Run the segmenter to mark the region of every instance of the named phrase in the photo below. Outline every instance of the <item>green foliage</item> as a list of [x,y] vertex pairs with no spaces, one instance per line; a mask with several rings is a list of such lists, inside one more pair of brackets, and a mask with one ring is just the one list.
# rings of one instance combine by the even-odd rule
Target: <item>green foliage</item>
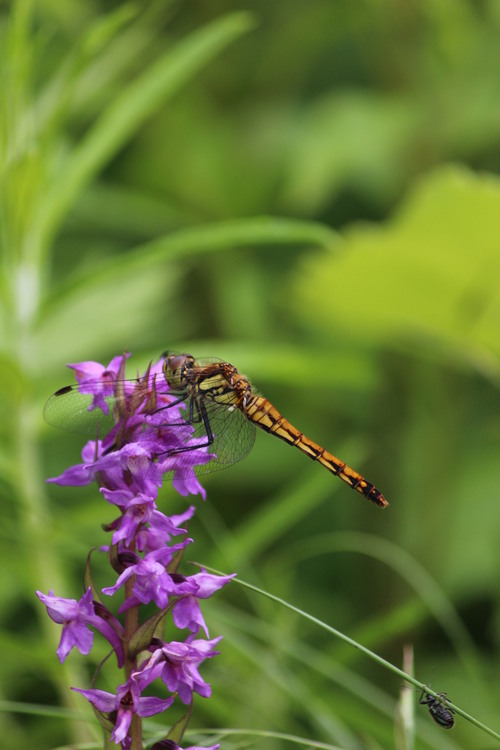
[[[74,653],[62,669],[54,656],[57,631],[34,599],[35,588],[77,598],[88,549],[106,541],[95,532],[106,519],[95,489],[45,488],[44,479],[77,462],[83,439],[54,430],[42,422],[43,402],[70,379],[63,364],[88,359],[107,361],[125,349],[131,350],[130,376],[167,348],[227,359],[244,371],[290,420],[382,488],[392,505],[382,513],[284,444],[262,434],[246,462],[207,480],[208,498],[192,525],[196,559],[255,582],[400,665],[404,643],[413,643],[416,678],[446,692],[464,710],[498,730],[498,549],[500,465],[498,455],[500,208],[499,12],[497,2],[433,0],[414,4],[311,0],[130,3],[17,1],[0,6],[0,490],[2,501],[1,582],[2,730],[9,750],[101,741],[91,718],[67,687],[89,685],[83,661]],[[207,608],[211,635],[223,634],[222,655],[207,675],[215,695],[194,705],[192,725],[224,728],[224,749],[243,741],[228,731],[247,728],[255,745],[282,749],[301,737],[350,750],[415,747],[455,750],[485,744],[478,730],[459,717],[452,734],[442,732],[417,706],[415,728],[407,699],[402,710],[405,731],[393,729],[400,680],[256,594],[227,590]],[[186,506],[166,487],[163,502]]]
[[498,338],[499,298],[496,280],[500,272],[500,258],[497,235],[493,230],[500,214],[500,179],[487,175],[475,176],[461,168],[451,167],[430,175],[421,182],[394,219],[382,226],[356,226],[346,233],[341,253],[307,258],[299,269],[290,296],[298,318],[316,326],[320,335],[327,336],[336,331],[379,347],[397,346],[425,357],[430,348],[438,358],[451,357],[497,378],[500,349]]

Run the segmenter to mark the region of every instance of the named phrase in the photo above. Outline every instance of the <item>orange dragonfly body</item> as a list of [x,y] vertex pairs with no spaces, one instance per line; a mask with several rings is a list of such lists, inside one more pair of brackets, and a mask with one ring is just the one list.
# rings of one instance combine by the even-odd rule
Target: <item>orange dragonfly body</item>
[[[376,487],[338,458],[307,437],[290,423],[266,398],[255,394],[248,379],[239,373],[233,365],[225,362],[217,362],[199,366],[191,355],[170,355],[166,354],[164,368],[165,379],[173,391],[186,391],[198,412],[198,416],[203,421],[204,404],[213,403],[230,410],[239,410],[249,422],[287,442],[340,478],[351,487],[380,507],[386,507],[388,502]],[[210,434],[209,421],[207,417],[207,434]]]

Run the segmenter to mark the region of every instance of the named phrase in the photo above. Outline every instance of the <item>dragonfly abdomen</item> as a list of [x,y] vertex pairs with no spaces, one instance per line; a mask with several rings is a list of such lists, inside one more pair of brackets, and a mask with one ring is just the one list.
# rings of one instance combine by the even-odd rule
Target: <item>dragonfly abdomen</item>
[[322,454],[316,459],[330,471],[339,477],[351,487],[367,498],[381,507],[385,507],[389,504],[380,491],[371,483],[367,481],[364,477],[338,458],[324,449]]
[[296,447],[302,452],[313,460],[317,461],[329,471],[340,478],[351,487],[370,500],[381,507],[385,507],[389,504],[380,491],[360,474],[338,458],[307,437],[284,418],[274,406],[266,399],[260,396],[253,396],[246,403],[244,411],[247,417],[259,427]]

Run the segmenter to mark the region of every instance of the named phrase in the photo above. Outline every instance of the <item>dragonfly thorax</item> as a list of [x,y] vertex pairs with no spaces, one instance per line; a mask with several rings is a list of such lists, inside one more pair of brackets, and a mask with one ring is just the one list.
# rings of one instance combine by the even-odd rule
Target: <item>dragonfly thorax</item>
[[251,395],[251,387],[249,381],[242,375],[231,365],[225,363],[221,363],[210,367],[203,368],[200,372],[197,378],[196,387],[200,395],[207,400],[230,407],[245,408],[248,397]]
[[252,389],[250,383],[246,377],[240,374],[234,366],[225,362],[215,362],[203,365],[198,362],[189,354],[173,355],[166,354],[163,369],[165,379],[172,391],[184,392],[198,403],[200,399],[230,407],[244,409],[247,405],[252,394]]

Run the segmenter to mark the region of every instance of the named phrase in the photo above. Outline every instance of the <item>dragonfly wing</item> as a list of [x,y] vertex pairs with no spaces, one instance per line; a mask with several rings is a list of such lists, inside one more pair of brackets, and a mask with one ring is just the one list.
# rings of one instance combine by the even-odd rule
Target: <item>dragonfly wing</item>
[[[179,446],[185,446],[165,456],[174,459],[175,470],[166,472],[165,477],[182,476],[182,457],[185,456],[186,476],[192,476],[193,470],[197,474],[204,474],[224,468],[244,458],[252,448],[255,438],[255,427],[239,409],[211,402],[205,399],[202,406],[206,420],[195,406],[191,410],[189,399],[180,405],[180,417],[183,422],[168,424],[175,416],[168,410],[157,412],[161,419],[155,420],[156,426],[171,431]],[[93,405],[95,397],[94,393],[81,393],[78,385],[64,387],[52,395],[45,405],[43,415],[47,423],[64,430],[102,439],[115,426],[114,411],[120,407],[121,399],[117,396],[101,396],[99,403],[104,408],[88,408]],[[200,451],[201,463],[193,466],[194,455],[188,455],[195,450]],[[96,383],[93,389],[98,394],[101,383]],[[207,462],[206,454],[214,454],[214,458]],[[125,384],[137,383],[137,381],[124,381]],[[166,457],[159,455],[159,461]],[[165,414],[165,423],[161,418]]]
[[[206,420],[213,439],[210,444],[204,421],[194,407],[191,426],[193,430],[189,437],[190,441],[196,442],[191,450],[198,450],[202,449],[204,453],[214,454],[214,458],[210,461],[193,466],[189,460],[189,456],[186,456],[189,466],[186,472],[201,475],[213,472],[226,467],[244,458],[252,448],[255,440],[255,427],[238,409],[230,410],[226,406],[205,401],[204,406]],[[183,453],[189,454],[190,448],[188,442],[185,451],[171,455],[179,457],[180,461]],[[174,472],[178,477],[182,475],[182,469],[178,467]],[[190,404],[186,404],[186,412],[182,415],[186,420]],[[167,476],[172,473],[168,471]]]
[[114,417],[116,413],[124,414],[128,411],[127,400],[137,388],[143,389],[144,399],[154,386],[158,395],[164,395],[169,391],[165,383],[156,384],[156,376],[152,375],[148,380],[129,379],[117,380],[107,383],[101,381],[88,381],[80,385],[72,385],[64,387],[55,392],[45,404],[43,414],[44,418],[47,423],[64,430],[81,434],[102,438],[115,426],[116,421]]
[[219,464],[219,468],[223,468],[241,460],[248,455],[254,444],[256,431],[254,426],[239,409],[235,408],[231,410],[226,406],[211,404],[207,411],[208,418],[214,441],[208,450],[216,455],[215,463]]
[[68,387],[54,393],[45,404],[43,414],[45,421],[49,424],[63,430],[96,437],[102,438],[114,427],[113,411],[114,397],[105,398],[108,409],[107,415],[99,408],[89,410],[94,397],[90,394],[79,393],[78,388]]

